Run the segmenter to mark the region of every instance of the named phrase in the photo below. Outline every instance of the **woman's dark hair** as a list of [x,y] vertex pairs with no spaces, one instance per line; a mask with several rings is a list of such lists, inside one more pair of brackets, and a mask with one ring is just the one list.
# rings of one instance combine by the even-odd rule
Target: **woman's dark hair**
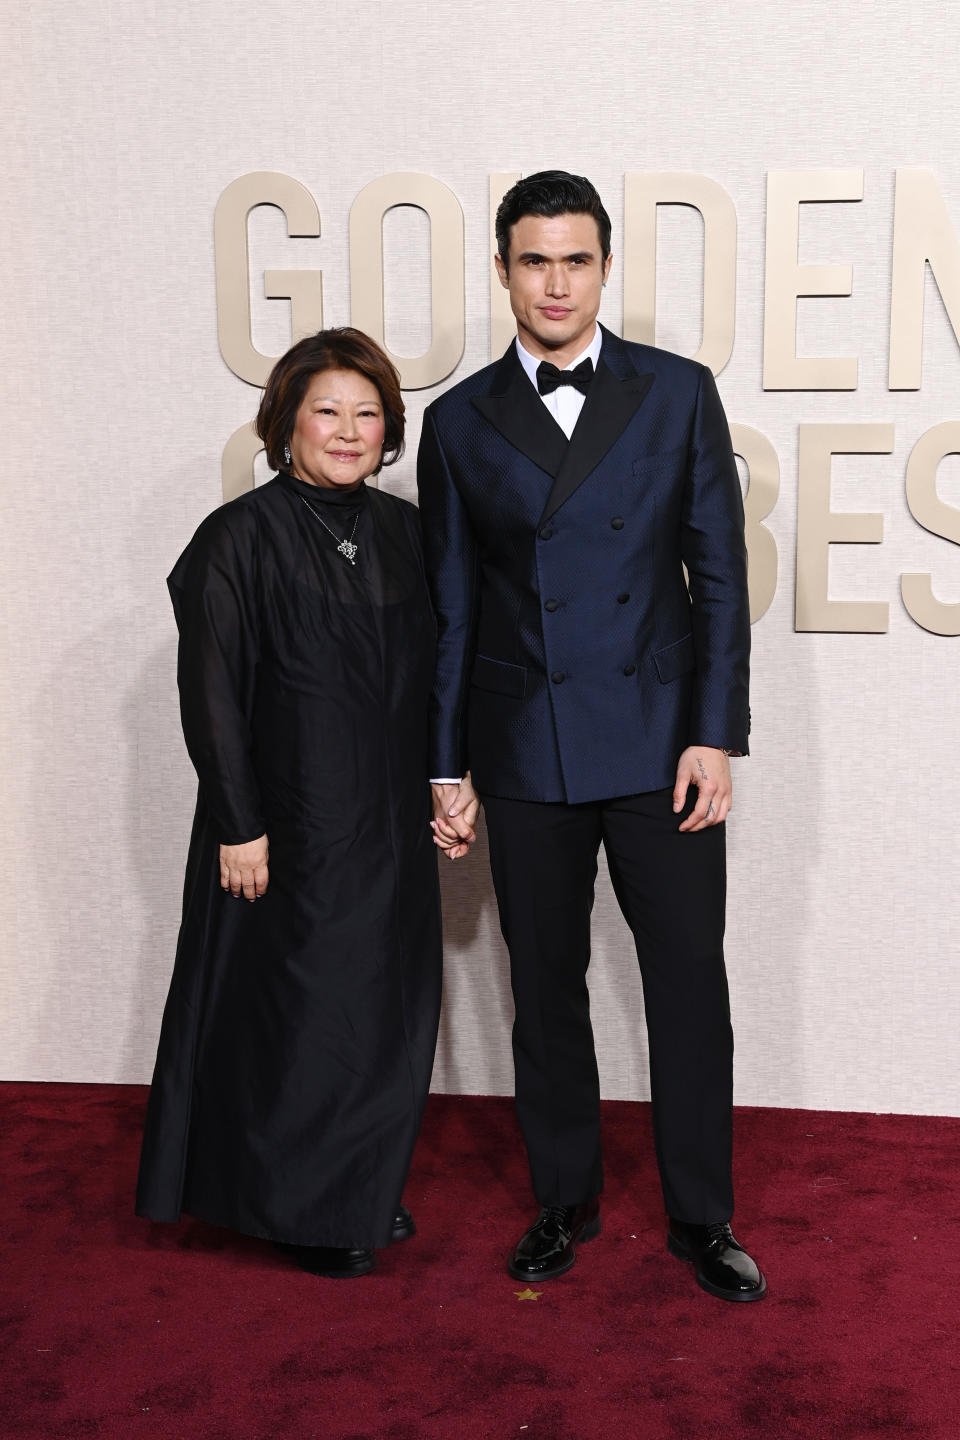
[[588,179],[559,170],[537,172],[521,179],[506,193],[497,210],[495,222],[496,243],[505,268],[509,268],[510,230],[522,217],[529,215],[552,217],[569,213],[591,215],[597,223],[603,263],[610,254],[611,222],[596,189]]
[[256,431],[264,442],[269,465],[276,470],[287,468],[283,452],[293,432],[296,415],[313,375],[326,370],[352,370],[368,378],[378,390],[384,411],[385,429],[382,465],[390,465],[400,458],[404,448],[404,408],[398,372],[386,354],[370,337],[353,327],[341,327],[321,331],[296,343],[278,360],[269,377],[262,397],[256,421]]

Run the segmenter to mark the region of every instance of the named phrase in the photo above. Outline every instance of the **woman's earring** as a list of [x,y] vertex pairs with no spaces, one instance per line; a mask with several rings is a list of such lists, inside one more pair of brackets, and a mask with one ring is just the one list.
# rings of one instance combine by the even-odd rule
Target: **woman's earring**
[[283,451],[285,463],[289,465],[291,461],[291,453],[289,443],[286,443]]

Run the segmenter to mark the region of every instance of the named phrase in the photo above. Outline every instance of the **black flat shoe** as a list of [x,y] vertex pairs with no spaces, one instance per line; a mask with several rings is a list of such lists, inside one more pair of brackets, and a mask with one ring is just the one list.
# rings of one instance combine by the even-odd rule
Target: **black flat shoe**
[[737,1242],[728,1223],[700,1225],[677,1221],[670,1218],[667,1242],[668,1250],[677,1258],[693,1264],[698,1284],[708,1293],[725,1300],[747,1302],[762,1299],[766,1292],[766,1281],[753,1259]]
[[277,1248],[290,1257],[299,1267],[308,1272],[326,1278],[355,1278],[369,1273],[375,1269],[376,1259],[373,1249],[278,1244]]
[[508,1271],[514,1279],[543,1281],[561,1275],[574,1266],[577,1242],[586,1243],[600,1233],[599,1201],[597,1197],[579,1206],[550,1205],[543,1208],[536,1222],[522,1237],[508,1263]]
[[402,1203],[398,1209],[393,1221],[393,1227],[391,1237],[391,1244],[410,1238],[418,1232],[411,1213]]

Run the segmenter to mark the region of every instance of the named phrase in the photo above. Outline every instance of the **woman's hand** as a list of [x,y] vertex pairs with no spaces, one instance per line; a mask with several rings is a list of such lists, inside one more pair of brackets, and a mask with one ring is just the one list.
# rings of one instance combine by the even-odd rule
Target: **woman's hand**
[[465,856],[475,839],[475,827],[480,801],[474,789],[468,772],[459,785],[451,784],[432,784],[434,818],[431,822],[435,843],[452,861]]
[[240,845],[220,845],[220,882],[223,889],[228,890],[237,898],[242,893],[250,902],[266,893],[268,885],[268,839],[266,833],[259,838]]

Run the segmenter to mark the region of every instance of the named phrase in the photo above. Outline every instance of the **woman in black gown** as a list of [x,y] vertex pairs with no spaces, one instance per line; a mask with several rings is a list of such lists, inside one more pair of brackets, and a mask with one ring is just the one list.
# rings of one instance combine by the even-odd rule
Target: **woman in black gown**
[[374,1268],[374,1250],[414,1232],[402,1193],[429,1085],[439,1017],[441,942],[436,853],[430,828],[426,733],[436,634],[422,564],[416,507],[363,482],[403,451],[403,405],[396,371],[377,345],[346,327],[300,341],[278,362],[265,388],[257,424],[276,477],[209,515],[175,566],[168,581],[180,635],[178,678],[185,740],[200,781],[186,873],[182,923],[149,1102],[137,1197],[138,1214],[172,1222],[183,1212],[281,1243],[307,1270],[333,1276],[357,1276]]

